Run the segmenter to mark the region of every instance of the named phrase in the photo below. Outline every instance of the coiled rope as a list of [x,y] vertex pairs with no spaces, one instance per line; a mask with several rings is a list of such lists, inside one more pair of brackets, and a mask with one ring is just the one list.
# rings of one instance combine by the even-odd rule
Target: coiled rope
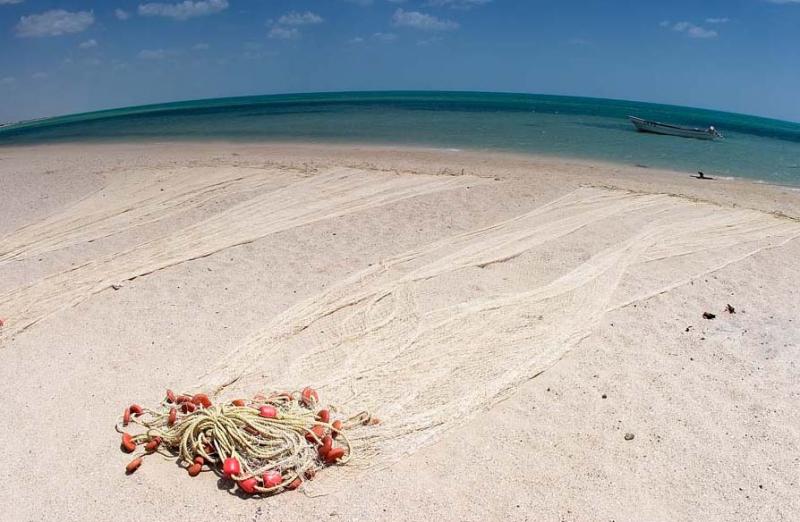
[[[115,429],[122,434],[121,450],[134,454],[140,447],[143,451],[125,467],[129,475],[138,469],[146,455],[158,454],[171,459],[178,459],[192,477],[206,469],[236,482],[243,492],[249,494],[269,494],[299,487],[305,479],[310,481],[323,466],[348,463],[352,456],[352,446],[345,432],[356,425],[373,424],[379,422],[365,412],[346,419],[331,419],[331,409],[320,408],[318,393],[310,387],[299,392],[258,395],[250,400],[237,400],[222,404],[213,404],[206,394],[176,395],[169,389],[159,408],[154,410],[134,404],[126,408]],[[142,432],[135,434],[128,433],[129,426],[141,426]]]

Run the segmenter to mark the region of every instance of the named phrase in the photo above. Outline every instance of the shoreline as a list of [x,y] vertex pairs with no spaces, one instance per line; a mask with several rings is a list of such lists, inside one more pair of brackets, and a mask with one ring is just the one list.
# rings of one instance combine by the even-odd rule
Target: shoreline
[[[398,153],[430,155],[440,162],[451,160],[466,169],[488,161],[510,162],[521,168],[548,165],[560,165],[566,168],[572,166],[601,172],[601,176],[606,176],[610,173],[620,176],[625,183],[621,186],[608,185],[609,187],[626,189],[630,186],[646,192],[661,192],[692,198],[698,197],[709,202],[719,202],[718,196],[734,191],[739,192],[748,188],[763,198],[768,198],[771,194],[779,197],[776,208],[772,209],[765,203],[748,207],[747,201],[737,197],[730,204],[776,213],[792,219],[800,219],[800,201],[794,201],[794,192],[800,192],[800,185],[779,184],[760,179],[740,176],[714,176],[714,180],[699,180],[694,178],[694,172],[575,157],[486,149],[454,148],[393,144],[308,142],[201,140],[176,140],[146,141],[121,141],[82,143],[46,143],[31,145],[0,145],[0,154],[4,151],[12,153],[33,150],[56,150],[76,151],[82,148],[101,150],[149,149],[162,150],[171,148],[190,149],[194,152],[210,153],[209,148],[236,151],[292,151],[294,160],[301,160],[304,153],[319,158],[331,153],[341,158],[348,155],[375,154],[388,157]],[[656,180],[665,184],[660,190]]]

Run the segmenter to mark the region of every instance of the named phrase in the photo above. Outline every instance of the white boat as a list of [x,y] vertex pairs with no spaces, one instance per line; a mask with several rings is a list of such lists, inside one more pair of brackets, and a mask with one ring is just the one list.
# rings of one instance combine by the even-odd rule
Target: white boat
[[652,121],[632,116],[628,117],[638,131],[658,134],[692,138],[711,140],[724,137],[712,125],[705,129],[699,128],[675,125]]

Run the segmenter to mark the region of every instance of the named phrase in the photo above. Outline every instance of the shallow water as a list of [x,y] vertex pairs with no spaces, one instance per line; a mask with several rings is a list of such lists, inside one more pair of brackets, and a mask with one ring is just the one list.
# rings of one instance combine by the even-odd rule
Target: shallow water
[[[690,171],[702,170],[711,175],[746,177],[781,184],[800,185],[800,124],[745,115],[674,106],[604,99],[518,94],[447,92],[356,92],[263,96],[202,100],[125,108],[32,121],[0,128],[0,145],[51,142],[79,142],[153,140],[311,141],[316,142],[397,144],[519,152],[604,160],[627,164]],[[707,141],[637,133],[627,119],[628,114],[672,123],[702,126],[715,125],[726,137],[720,141]]]

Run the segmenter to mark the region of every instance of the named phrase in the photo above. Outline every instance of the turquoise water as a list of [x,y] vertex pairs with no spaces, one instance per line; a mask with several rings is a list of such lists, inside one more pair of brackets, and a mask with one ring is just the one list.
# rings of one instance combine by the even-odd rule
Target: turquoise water
[[[520,152],[602,160],[693,172],[700,169],[712,175],[739,176],[783,184],[800,185],[800,124],[751,116],[683,107],[604,99],[518,94],[451,92],[352,92],[244,97],[192,101],[117,109],[51,118],[0,128],[0,145],[51,142],[77,142],[123,140],[173,140],[296,141],[391,144]],[[703,127],[714,124],[727,139],[714,142],[636,133],[626,115]]]

